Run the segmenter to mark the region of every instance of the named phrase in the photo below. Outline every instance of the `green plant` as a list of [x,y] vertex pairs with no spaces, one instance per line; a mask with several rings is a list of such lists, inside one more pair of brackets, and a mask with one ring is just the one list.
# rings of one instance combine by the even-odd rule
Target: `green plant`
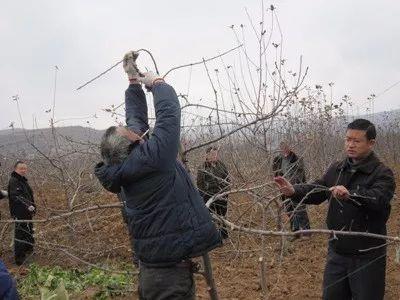
[[[89,288],[97,290],[94,299],[107,299],[113,296],[118,296],[126,294],[127,290],[131,290],[135,280],[135,276],[128,273],[113,273],[94,268],[86,270],[74,269],[64,269],[58,266],[54,267],[44,267],[33,264],[29,267],[28,275],[18,281],[18,286],[20,294],[25,298],[37,298],[41,294],[41,299],[68,299],[68,294],[80,293]],[[128,271],[132,271],[132,267],[127,267],[131,269],[123,268]],[[53,295],[63,295],[56,297]]]

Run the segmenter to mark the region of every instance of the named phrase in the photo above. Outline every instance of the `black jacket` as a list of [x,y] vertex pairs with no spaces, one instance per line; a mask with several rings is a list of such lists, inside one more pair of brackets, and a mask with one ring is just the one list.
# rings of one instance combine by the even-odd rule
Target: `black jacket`
[[[395,181],[392,171],[381,162],[373,152],[368,157],[356,165],[351,164],[348,159],[332,164],[322,178],[310,184],[299,185],[295,185],[295,196],[297,203],[305,196],[304,204],[319,204],[327,200],[329,201],[329,207],[327,215],[327,229],[336,230],[366,232],[386,235],[386,223],[389,217],[391,208],[390,202],[393,197],[395,189]],[[377,254],[386,249],[384,247],[366,252],[358,250],[373,248],[385,244],[384,240],[367,237],[347,236],[338,236],[337,239],[331,239],[330,244],[337,253],[345,255]],[[317,192],[319,187],[315,185],[330,187],[338,185],[342,185],[346,187],[352,195],[354,194],[367,197],[367,198],[354,197],[353,200],[339,200],[332,197],[330,191]]]
[[284,159],[283,155],[279,155],[275,157],[274,156],[272,170],[274,174],[274,176],[284,176],[293,184],[302,183],[307,181],[306,178],[305,169],[303,159],[298,157],[292,150],[287,158],[289,160],[290,164],[290,170],[289,174],[284,174],[283,170],[282,169],[282,160]]
[[[178,99],[173,88],[163,82],[152,88],[156,117],[155,127],[152,136],[142,144],[135,144],[130,154],[122,164],[112,165],[98,164],[95,169],[95,174],[104,187],[108,190],[115,193],[124,192],[125,208],[129,220],[129,231],[134,240],[135,253],[142,263],[155,266],[165,266],[175,264],[186,258],[199,256],[221,245],[221,238],[213,222],[210,214],[188,174],[181,163],[176,160],[180,136],[180,108]],[[143,93],[139,85],[130,85],[126,94],[126,105],[127,123],[140,127],[141,123],[134,120],[147,120],[147,105],[144,95],[137,97]]]
[[28,210],[28,207],[32,205],[36,208],[34,201],[34,197],[33,192],[31,188],[28,183],[28,180],[24,177],[20,175],[15,172],[12,172],[10,178],[8,187],[9,207],[11,216],[14,218],[23,220],[32,218],[33,213]]
[[226,165],[221,161],[219,160],[214,163],[204,162],[198,170],[197,177],[197,186],[199,190],[201,197],[206,201],[211,197],[215,195],[229,190],[230,182],[229,175]]

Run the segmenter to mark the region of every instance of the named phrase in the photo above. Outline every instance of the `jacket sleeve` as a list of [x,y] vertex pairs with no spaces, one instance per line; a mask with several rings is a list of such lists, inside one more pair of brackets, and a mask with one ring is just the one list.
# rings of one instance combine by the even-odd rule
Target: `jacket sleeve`
[[121,170],[121,165],[115,165],[109,166],[105,165],[102,161],[96,165],[94,170],[95,176],[96,176],[103,187],[110,192],[115,193],[120,193],[121,189],[121,175],[120,168]]
[[150,158],[150,160],[155,168],[164,170],[169,169],[174,167],[177,157],[180,140],[180,121],[181,113],[180,106],[177,95],[172,87],[165,83],[159,83],[152,88],[156,117],[156,121],[154,130],[149,140],[142,145],[142,148],[146,156]]
[[355,190],[349,190],[350,194],[354,194],[359,195],[366,198],[361,197],[356,199],[363,207],[369,210],[379,212],[385,210],[393,197],[395,191],[396,185],[393,173],[389,168],[383,167],[376,177],[372,186],[368,187],[364,187],[360,186]]
[[16,287],[15,281],[10,274],[7,269],[7,268],[1,260],[0,263],[0,298],[3,299],[19,299],[18,293]]
[[147,131],[149,127],[148,122],[148,109],[145,95],[143,90],[139,84],[131,84],[128,88],[125,93],[125,109],[126,123],[128,128],[138,134],[143,133]]
[[327,189],[327,178],[334,168],[336,168],[336,164],[332,164],[328,169],[326,173],[321,178],[314,181],[310,183],[298,184],[294,185],[295,193],[292,197],[292,200],[297,203],[302,201],[302,203],[307,204],[312,204],[317,205],[322,203],[330,197],[331,193]]
[[21,186],[18,182],[18,181],[11,179],[9,183],[8,189],[9,197],[9,205],[10,215],[14,218],[18,213],[18,207],[20,207],[25,206],[28,201],[28,200],[24,198],[24,195],[23,190]]

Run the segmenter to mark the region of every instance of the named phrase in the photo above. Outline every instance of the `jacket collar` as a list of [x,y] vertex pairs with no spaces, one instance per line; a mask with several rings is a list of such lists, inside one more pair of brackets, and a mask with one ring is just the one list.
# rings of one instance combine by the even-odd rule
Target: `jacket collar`
[[381,162],[374,152],[371,152],[366,158],[361,161],[356,165],[351,165],[351,164],[348,157],[339,163],[338,168],[343,170],[350,169],[352,168],[356,170],[367,174],[371,174]]
[[23,176],[22,176],[14,171],[11,173],[11,176],[21,181],[23,181],[27,182],[27,178]]
[[290,163],[293,163],[297,161],[298,159],[297,155],[292,151],[291,150],[287,157],[286,157],[282,154],[281,153],[281,158],[282,160],[285,159],[289,160]]

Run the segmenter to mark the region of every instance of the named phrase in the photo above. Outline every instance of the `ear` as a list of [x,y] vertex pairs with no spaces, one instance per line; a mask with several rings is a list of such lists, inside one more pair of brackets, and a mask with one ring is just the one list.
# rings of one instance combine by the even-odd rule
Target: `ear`
[[371,149],[374,145],[375,145],[376,141],[375,139],[372,139],[368,141],[368,143]]

